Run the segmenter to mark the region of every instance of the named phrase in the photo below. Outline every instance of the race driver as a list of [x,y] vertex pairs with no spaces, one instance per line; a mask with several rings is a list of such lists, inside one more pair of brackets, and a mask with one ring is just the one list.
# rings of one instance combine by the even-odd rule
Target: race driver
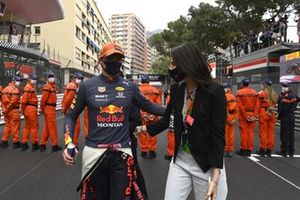
[[[78,189],[81,189],[81,199],[88,200],[92,199],[103,200],[109,199],[114,200],[129,199],[133,196],[137,199],[146,199],[141,194],[135,179],[135,170],[133,166],[134,161],[132,157],[129,129],[129,113],[133,104],[149,113],[156,115],[163,115],[165,109],[159,105],[153,104],[144,97],[140,92],[137,86],[131,82],[126,80],[119,76],[124,54],[120,46],[114,43],[108,43],[103,46],[99,56],[99,63],[102,68],[102,72],[99,76],[95,76],[81,84],[65,117],[65,143],[67,147],[72,143],[76,119],[87,105],[88,111],[88,119],[89,129],[82,155],[82,181]],[[67,165],[74,165],[74,159],[66,148],[63,153],[64,160]]]

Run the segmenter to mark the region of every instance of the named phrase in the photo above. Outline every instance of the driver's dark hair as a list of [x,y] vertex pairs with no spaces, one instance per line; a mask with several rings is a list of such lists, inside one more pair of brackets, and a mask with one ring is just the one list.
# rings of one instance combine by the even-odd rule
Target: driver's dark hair
[[191,77],[193,80],[200,84],[209,84],[213,82],[214,82],[210,74],[211,70],[204,55],[203,54],[194,44],[185,44],[175,48],[171,51],[171,55],[173,62],[174,65],[176,65],[180,71],[184,72],[187,76]]

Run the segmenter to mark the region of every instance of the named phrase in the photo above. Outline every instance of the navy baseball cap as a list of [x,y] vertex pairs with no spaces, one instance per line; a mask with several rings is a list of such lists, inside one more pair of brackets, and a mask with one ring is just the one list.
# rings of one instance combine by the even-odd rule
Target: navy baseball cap
[[12,79],[12,81],[22,81],[21,77],[17,76],[13,76]]
[[74,78],[80,79],[84,79],[83,75],[79,72],[75,72],[77,73],[74,73]]
[[230,87],[229,86],[229,84],[227,83],[223,83],[223,87],[226,88]]
[[250,84],[250,80],[246,78],[242,79],[241,83],[245,86],[249,85]]
[[33,74],[30,74],[29,79],[36,80],[37,80],[37,75],[35,73],[31,73]]
[[55,76],[53,72],[49,72],[48,74],[48,78],[52,77],[56,77]]
[[283,84],[282,82],[282,87],[291,87],[290,83],[286,82],[284,82]]
[[141,78],[141,82],[144,83],[149,83],[149,79],[148,75],[142,75]]
[[266,85],[271,86],[272,85],[272,81],[269,79],[265,79],[262,83]]

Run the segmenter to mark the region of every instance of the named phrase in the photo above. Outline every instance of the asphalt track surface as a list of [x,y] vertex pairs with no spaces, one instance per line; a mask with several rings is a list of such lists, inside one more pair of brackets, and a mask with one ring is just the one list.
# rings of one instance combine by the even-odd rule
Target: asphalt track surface
[[[61,153],[51,153],[51,147],[48,143],[48,149],[45,153],[28,151],[24,152],[12,149],[11,142],[10,147],[4,150],[0,148],[0,200],[74,200],[79,199],[79,194],[75,190],[80,180],[80,159],[78,159],[75,166],[71,167],[65,166],[62,159]],[[293,158],[284,158],[280,157],[264,158],[254,156],[250,158],[235,156],[233,158],[225,159],[229,192],[227,199],[231,200],[300,200],[300,156]],[[139,162],[145,177],[150,200],[163,200],[169,162],[163,159],[166,149],[166,136],[163,132],[159,137],[158,142],[158,157],[152,160],[144,159],[140,157]],[[63,117],[58,113],[57,120],[60,145],[63,141],[62,127],[63,121]],[[300,155],[300,133],[296,133],[296,155]],[[276,127],[276,150],[279,150],[279,129]],[[238,130],[236,130],[236,148],[239,143]],[[255,136],[255,147],[258,148],[257,130]],[[40,134],[43,123],[42,117],[40,117]],[[0,133],[2,133],[3,126],[0,126]],[[190,196],[188,200],[194,200]]]

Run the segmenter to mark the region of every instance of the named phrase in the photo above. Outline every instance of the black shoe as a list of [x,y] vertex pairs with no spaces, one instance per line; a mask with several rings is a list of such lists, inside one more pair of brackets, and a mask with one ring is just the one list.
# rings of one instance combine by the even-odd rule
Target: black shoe
[[271,149],[267,149],[265,154],[267,157],[271,157],[272,151]]
[[27,143],[23,143],[21,149],[22,153],[23,152],[29,149],[29,147]]
[[223,157],[228,157],[228,152],[224,152]]
[[144,159],[148,158],[148,152],[141,152],[141,157],[146,158]]
[[279,152],[275,152],[275,154],[282,155],[280,156],[287,157],[287,153],[286,152],[278,151]]
[[228,158],[232,158],[233,156],[233,152],[229,151],[228,153],[227,151],[227,156]]
[[292,154],[291,152],[289,155],[290,158],[293,158],[294,156],[293,152]]
[[23,146],[22,145],[19,141],[14,143],[13,144],[13,149],[17,149]]
[[149,151],[149,159],[153,159],[157,157],[157,155],[155,151]]
[[252,151],[251,150],[247,150],[246,152],[246,156],[249,157],[251,157],[251,153]]
[[261,148],[257,151],[256,150],[256,154],[260,155],[261,157],[265,157],[266,154],[266,150]]
[[57,145],[53,146],[52,147],[52,153],[57,152],[62,150],[62,147]]
[[170,161],[171,161],[173,156],[166,154],[165,156],[164,154],[164,159]]
[[42,152],[46,151],[46,145],[40,145],[40,152]]
[[247,154],[246,150],[240,149],[241,150],[237,150],[236,153],[238,155],[246,157],[247,155]]
[[2,141],[2,145],[1,145],[3,149],[5,149],[9,147],[9,145],[7,141]]
[[39,150],[40,148],[38,144],[39,143],[33,143],[32,146],[32,152],[35,152]]

